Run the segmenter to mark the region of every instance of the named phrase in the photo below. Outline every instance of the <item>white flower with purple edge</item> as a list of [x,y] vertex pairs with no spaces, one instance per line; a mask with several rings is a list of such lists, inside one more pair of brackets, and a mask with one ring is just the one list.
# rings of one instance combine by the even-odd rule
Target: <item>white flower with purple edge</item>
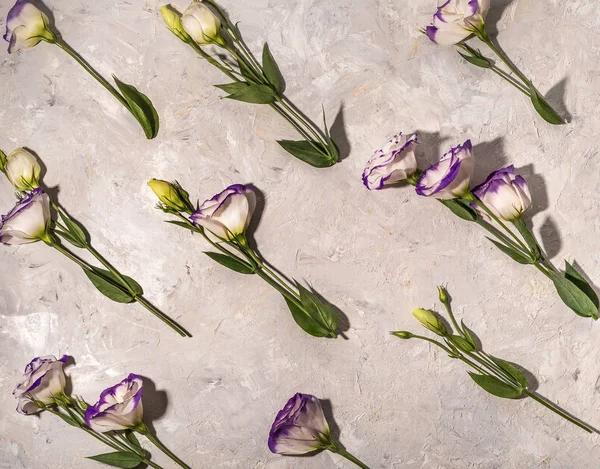
[[248,187],[240,184],[236,184],[228,187],[223,191],[212,198],[206,201],[191,215],[190,220],[196,225],[201,226],[218,237],[225,240],[232,239],[245,232],[249,224],[256,205],[256,197],[254,191]]
[[9,43],[8,52],[12,53],[22,49],[31,48],[38,44],[40,41],[45,40],[52,42],[56,40],[54,33],[49,28],[49,21],[47,16],[38,8],[28,0],[18,0],[8,13],[6,23],[6,31],[3,37]]
[[98,401],[96,404],[87,408],[85,414],[85,420],[88,426],[97,431],[102,433],[110,431],[115,431],[133,429],[143,424],[143,409],[142,400],[143,381],[140,376],[133,374],[129,374],[129,376],[114,386],[107,389],[102,392]]
[[18,191],[29,191],[39,187],[39,179],[41,168],[36,156],[24,148],[18,148],[9,154],[4,163],[4,170],[9,181]]
[[[526,181],[522,176],[515,174],[514,165],[492,172],[484,182],[473,189],[473,194],[498,217],[507,221],[513,221],[519,218],[523,212],[531,206],[532,198]],[[472,204],[477,208],[477,204]]]
[[194,0],[185,11],[181,18],[181,23],[186,33],[199,45],[205,45],[215,43],[223,43],[223,39],[219,35],[221,24],[220,20],[216,14],[212,11],[210,7],[199,1]]
[[15,245],[31,243],[47,238],[51,219],[50,212],[50,204],[48,195],[38,188],[16,203],[15,207],[7,214],[2,216],[0,222],[0,243],[11,245]]
[[426,27],[425,31],[430,40],[441,45],[453,45],[458,43],[473,34],[476,28],[482,28],[490,6],[490,0],[447,0],[444,4],[439,7],[433,16],[432,25]]
[[469,139],[466,142],[453,148],[442,157],[439,162],[431,166],[423,172],[416,185],[416,191],[418,195],[430,197],[445,200],[463,197],[469,193],[469,186],[474,168],[474,159],[472,153],[472,145]]
[[401,132],[388,141],[385,146],[377,150],[369,160],[365,168],[362,176],[363,184],[370,190],[377,190],[381,189],[386,185],[392,184],[406,179],[414,174],[417,169],[417,164],[414,152],[415,148],[418,143],[418,132],[411,135],[403,135]]
[[40,402],[46,405],[54,404],[54,398],[63,393],[66,384],[66,380],[63,368],[69,357],[64,354],[58,361],[53,355],[34,358],[25,368],[23,380],[17,386],[13,392],[14,397],[18,399],[17,412],[24,414],[32,414],[42,411],[35,402]]
[[277,415],[269,433],[268,445],[271,452],[286,455],[299,455],[325,448],[331,444],[330,431],[329,426],[325,418],[320,401],[315,396],[298,393],[289,400],[285,406]]

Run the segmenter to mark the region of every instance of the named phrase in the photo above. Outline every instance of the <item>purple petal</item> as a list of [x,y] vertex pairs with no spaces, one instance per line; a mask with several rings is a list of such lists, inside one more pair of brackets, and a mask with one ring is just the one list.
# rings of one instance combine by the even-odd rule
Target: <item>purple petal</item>
[[426,34],[431,41],[437,44],[437,42],[435,39],[436,34],[438,30],[438,28],[432,25],[428,26],[425,28]]

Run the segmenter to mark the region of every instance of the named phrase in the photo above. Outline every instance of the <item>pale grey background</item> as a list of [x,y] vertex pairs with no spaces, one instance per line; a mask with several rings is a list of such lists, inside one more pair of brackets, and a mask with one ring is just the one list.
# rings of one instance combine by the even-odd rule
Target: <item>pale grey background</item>
[[[7,152],[20,145],[36,150],[47,166],[46,184],[60,187],[60,202],[90,230],[97,248],[143,285],[149,298],[193,332],[193,339],[180,339],[137,305],[116,305],[95,291],[75,265],[42,244],[0,249],[1,376],[0,465],[1,469],[99,468],[82,457],[104,450],[98,442],[47,414],[39,418],[17,415],[11,393],[25,365],[33,356],[70,354],[77,364],[68,368],[75,392],[93,402],[101,390],[134,371],[152,379],[158,392],[168,395],[168,408],[153,422],[161,439],[195,468],[351,468],[350,464],[327,452],[308,459],[271,455],[265,441],[276,411],[297,391],[312,393],[331,402],[343,444],[372,468],[493,468],[596,469],[600,463],[600,442],[531,401],[508,401],[488,396],[473,384],[462,366],[421,342],[405,342],[387,335],[390,329],[420,330],[409,311],[418,306],[439,307],[435,285],[447,281],[458,314],[480,335],[489,351],[523,365],[539,379],[539,392],[598,427],[600,325],[574,315],[561,303],[548,281],[534,270],[513,263],[492,247],[476,227],[456,219],[439,204],[416,196],[408,187],[369,193],[359,181],[365,160],[395,132],[422,130],[421,161],[431,161],[452,145],[471,137],[475,145],[478,183],[492,169],[513,162],[529,178],[535,202],[533,225],[544,233],[555,263],[575,259],[590,277],[600,283],[600,230],[597,149],[600,72],[600,4],[595,0],[521,0],[493,2],[490,19],[504,48],[560,110],[562,100],[573,117],[570,125],[554,128],[538,118],[525,98],[490,72],[464,64],[453,50],[436,47],[417,31],[429,22],[436,0],[255,0],[223,2],[256,52],[267,39],[287,80],[289,96],[312,117],[319,117],[322,102],[331,122],[342,105],[352,155],[331,169],[315,170],[283,152],[273,140],[297,137],[269,108],[221,100],[222,93],[211,86],[226,80],[163,27],[157,1],[55,0],[50,4],[63,37],[107,77],[113,72],[151,97],[162,119],[157,139],[146,142],[137,124],[117,102],[62,51],[45,43],[12,57],[0,50],[0,146]],[[322,340],[305,335],[293,322],[281,298],[258,279],[230,272],[204,257],[205,242],[165,223],[145,182],[150,178],[178,179],[194,198],[205,199],[232,183],[253,183],[264,193],[265,210],[254,235],[265,258],[291,276],[307,281],[345,312],[350,322],[346,340]],[[0,211],[7,212],[15,201],[7,181],[0,184]],[[3,19],[13,2],[0,0]]]

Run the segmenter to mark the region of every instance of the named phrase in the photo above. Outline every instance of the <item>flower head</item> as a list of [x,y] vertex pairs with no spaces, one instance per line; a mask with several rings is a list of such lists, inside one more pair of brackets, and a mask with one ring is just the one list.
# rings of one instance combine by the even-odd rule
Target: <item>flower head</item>
[[250,188],[243,185],[238,184],[230,186],[220,193],[203,203],[198,210],[191,215],[190,220],[195,224],[203,227],[218,237],[226,240],[234,238],[245,232],[249,224],[256,205],[256,197],[254,191]]
[[30,152],[23,148],[18,148],[8,155],[4,164],[4,171],[11,184],[19,191],[30,191],[39,188],[39,179],[41,168],[37,158]]
[[17,412],[24,414],[34,414],[42,410],[36,403],[42,403],[48,405],[53,403],[55,398],[64,392],[66,381],[63,367],[69,358],[65,355],[57,360],[53,355],[34,358],[25,368],[23,379],[17,386],[13,392],[13,394],[18,400]]
[[32,48],[43,40],[50,42],[56,42],[56,35],[50,30],[48,17],[38,8],[28,0],[18,0],[8,13],[6,23],[6,30],[4,38],[9,44],[7,52],[12,53],[21,49]]
[[1,217],[0,224],[0,243],[14,245],[32,243],[47,238],[49,226],[51,222],[49,197],[38,188],[31,192],[25,197],[17,202],[15,206],[8,214]]
[[474,168],[474,159],[472,153],[472,145],[469,139],[464,144],[454,147],[441,158],[439,162],[426,169],[419,179],[416,185],[416,191],[418,195],[429,196],[440,199],[450,199],[463,197],[468,194],[470,181]]
[[177,212],[185,212],[190,210],[189,195],[178,183],[170,183],[166,181],[155,179],[151,179],[147,184],[159,199],[164,206]]
[[163,5],[160,10],[161,15],[168,29],[172,32],[184,42],[190,42],[190,36],[188,35],[183,27],[181,20],[181,14],[170,5]]
[[271,452],[286,455],[297,455],[307,453],[324,448],[331,444],[329,427],[324,415],[320,401],[315,396],[298,393],[290,399],[282,410],[278,413],[270,431],[268,445]]
[[439,7],[433,16],[432,25],[426,27],[425,31],[430,40],[441,45],[453,45],[458,43],[466,38],[478,30],[482,31],[490,5],[490,0],[447,0],[443,5]]
[[440,320],[437,315],[433,312],[428,310],[418,308],[413,311],[413,314],[418,321],[426,328],[440,336],[447,336],[448,334],[444,325]]
[[513,164],[508,167],[492,172],[484,182],[473,189],[473,194],[480,200],[497,216],[507,221],[513,221],[521,216],[521,214],[531,206],[531,195],[526,180],[519,175],[515,174]]
[[417,169],[417,164],[414,150],[418,143],[418,134],[415,133],[409,136],[399,133],[393,137],[385,146],[377,150],[369,160],[364,170],[362,177],[363,182],[366,187],[371,190],[377,190],[381,189],[386,185],[398,182],[406,179],[415,173]]
[[216,43],[219,44],[225,44],[220,34],[221,23],[219,18],[210,7],[200,1],[194,0],[185,11],[181,18],[181,23],[186,33],[199,45],[204,45]]
[[102,392],[98,401],[96,404],[87,408],[85,414],[85,420],[88,426],[97,431],[102,433],[110,431],[133,429],[143,424],[143,408],[141,398],[142,398],[143,382],[140,376],[133,374],[129,374],[129,376],[114,386],[107,389]]

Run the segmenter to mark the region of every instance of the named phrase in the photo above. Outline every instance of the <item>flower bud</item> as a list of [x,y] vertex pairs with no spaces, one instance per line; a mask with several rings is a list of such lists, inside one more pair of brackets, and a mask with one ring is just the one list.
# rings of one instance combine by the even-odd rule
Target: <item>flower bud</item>
[[189,206],[187,202],[187,194],[179,185],[156,179],[151,179],[147,184],[159,199],[165,206],[178,212],[184,212],[188,210]]
[[391,334],[399,338],[404,339],[409,339],[415,336],[411,333],[407,331],[392,331]]
[[444,304],[446,304],[448,302],[448,298],[447,293],[444,287],[440,285],[439,287],[438,285],[439,300]]
[[443,336],[447,336],[448,334],[445,327],[435,313],[431,311],[418,308],[413,311],[413,314],[418,321],[425,327],[438,335]]
[[4,170],[7,177],[11,184],[19,191],[30,191],[39,188],[39,178],[41,170],[40,164],[35,156],[24,148],[18,148],[8,155],[4,163]]
[[223,45],[224,41],[220,34],[221,23],[219,17],[206,5],[202,2],[194,0],[186,10],[181,18],[182,25],[186,33],[199,45],[204,45],[216,43]]
[[190,41],[190,37],[185,31],[181,22],[181,14],[170,5],[165,5],[161,7],[160,12],[165,23],[169,30],[186,43]]

